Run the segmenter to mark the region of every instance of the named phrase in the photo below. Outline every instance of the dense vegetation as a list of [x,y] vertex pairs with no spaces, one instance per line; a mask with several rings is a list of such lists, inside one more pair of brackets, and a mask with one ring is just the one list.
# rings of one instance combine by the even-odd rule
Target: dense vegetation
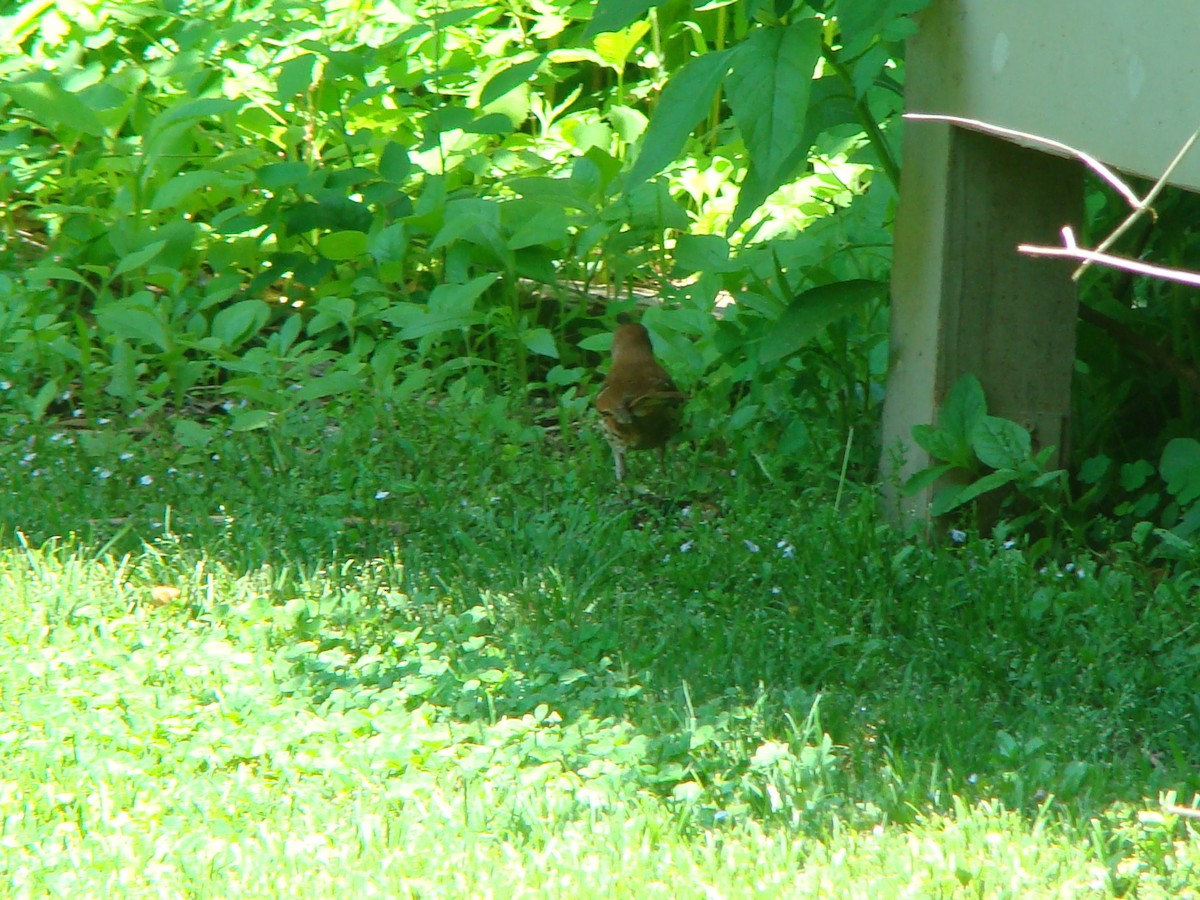
[[[0,189],[0,639],[0,865],[15,896],[744,896],[1176,896],[1200,884],[1191,827],[1159,801],[1191,802],[1200,723],[1193,530],[1200,521],[1200,451],[1186,373],[1200,357],[1187,293],[1093,271],[1079,353],[1079,433],[1070,472],[1050,473],[1016,425],[989,418],[976,382],[956,387],[951,416],[922,435],[987,486],[1010,490],[999,528],[979,535],[964,502],[945,546],[931,546],[882,522],[875,492],[877,419],[887,365],[887,280],[897,181],[904,41],[924,0],[688,3],[90,2],[17,4],[0,21]],[[691,396],[684,435],[665,473],[635,455],[630,490],[618,490],[588,411],[614,321],[633,312],[653,330],[660,357]],[[1190,200],[1172,196],[1135,242],[1165,262],[1191,265]],[[1101,233],[1120,212],[1099,187],[1089,190],[1089,228]]]

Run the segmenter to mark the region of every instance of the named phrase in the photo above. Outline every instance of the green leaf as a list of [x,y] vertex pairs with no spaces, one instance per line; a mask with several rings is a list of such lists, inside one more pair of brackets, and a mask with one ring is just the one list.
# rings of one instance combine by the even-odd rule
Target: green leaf
[[157,240],[146,246],[123,257],[112,272],[113,277],[141,268],[158,255],[166,244],[166,240]]
[[[177,175],[168,180],[157,191],[151,201],[150,208],[154,210],[173,209],[181,205],[184,200],[202,192],[205,188],[226,182],[226,178],[220,173],[209,170],[198,170]],[[189,204],[190,209],[195,204]]]
[[67,91],[56,81],[49,80],[50,76],[39,72],[35,80],[5,83],[0,89],[11,97],[17,105],[28,110],[37,121],[53,130],[65,125],[70,130],[96,137],[102,136],[105,132],[104,126],[94,111],[85,104],[74,94]]
[[1086,484],[1095,485],[1108,473],[1112,466],[1112,459],[1105,455],[1097,455],[1085,460],[1079,469],[1079,480]]
[[1015,468],[1031,454],[1031,438],[1029,432],[1016,423],[1006,419],[992,416],[983,416],[976,427],[971,431],[970,443],[975,454],[981,462],[993,469]]
[[957,494],[956,505],[961,505],[989,491],[1010,483],[1018,477],[1018,473],[1011,469],[1003,469],[987,474],[966,486]]
[[282,103],[287,102],[300,93],[306,93],[313,84],[312,74],[316,58],[312,53],[305,53],[282,62],[276,85],[276,98]]
[[210,333],[221,341],[226,348],[232,349],[236,348],[261,330],[270,319],[271,311],[268,304],[260,300],[251,299],[238,302],[219,311],[213,320]]
[[750,161],[763,172],[763,177],[777,186],[790,175],[785,166],[794,164],[797,145],[803,132],[814,71],[821,52],[821,22],[811,18],[794,22],[784,27],[756,29],[737,49],[733,56],[726,86],[726,96],[746,145]]
[[1159,470],[1166,483],[1168,492],[1172,494],[1180,505],[1186,506],[1200,499],[1200,442],[1192,438],[1177,438],[1170,441],[1165,447],[1161,458]]
[[368,252],[379,265],[402,262],[405,258],[408,245],[407,233],[403,222],[394,222],[369,237],[367,245]]
[[734,271],[739,265],[731,262],[729,243],[724,237],[709,234],[697,235],[683,234],[677,239],[674,251],[676,270],[677,274],[690,274],[697,271],[712,272]]
[[661,0],[598,0],[591,20],[582,35],[586,39],[598,34],[622,29],[646,13],[651,8],[660,4]]
[[982,386],[977,377],[971,373],[961,377],[951,388],[942,403],[938,418],[938,427],[948,434],[955,444],[955,458],[970,458],[972,439],[975,431],[987,413],[986,400]]
[[293,393],[295,398],[301,401],[307,401],[339,394],[347,393],[361,389],[362,385],[362,375],[356,372],[342,371],[337,371],[328,375],[317,378],[303,385]]
[[517,63],[500,72],[491,78],[484,86],[479,98],[479,106],[486,106],[504,96],[521,85],[525,83],[535,75],[542,65],[546,58],[546,54],[540,54],[526,61]]
[[1120,467],[1119,484],[1123,490],[1132,492],[1142,488],[1155,471],[1154,465],[1145,460],[1138,460],[1131,463],[1124,464]]
[[96,318],[101,327],[120,340],[153,344],[165,351],[171,347],[172,343],[166,327],[155,311],[142,304],[121,302],[101,307],[96,310]]
[[464,284],[440,284],[431,291],[428,304],[430,311],[446,314],[461,314],[472,310],[477,299],[500,278],[499,273],[491,273],[475,278]]
[[760,347],[759,358],[761,362],[771,362],[793,354],[819,335],[829,324],[851,313],[869,301],[886,295],[887,286],[884,282],[856,279],[816,287],[802,293],[793,300],[784,311],[775,326],[767,334]]
[[537,245],[552,245],[564,241],[569,235],[569,223],[565,212],[561,206],[545,205],[518,226],[507,242],[508,248],[515,250]]
[[397,185],[402,185],[407,181],[411,168],[411,163],[408,153],[408,148],[394,141],[389,141],[385,147],[379,162],[379,174],[385,179]]
[[949,485],[936,493],[930,504],[930,513],[934,516],[940,516],[958,507],[961,503],[958,498],[963,489],[962,485]]
[[274,419],[274,413],[267,410],[257,409],[235,411],[232,415],[231,429],[235,432],[245,432],[262,429],[270,425]]
[[937,465],[923,469],[907,479],[903,487],[905,495],[910,496],[930,486],[957,467],[952,465]]
[[927,425],[915,425],[911,432],[915,442],[930,454],[932,459],[948,464],[952,468],[971,468],[971,458],[953,437],[943,430]]
[[705,54],[694,59],[677,72],[663,89],[646,130],[641,150],[629,174],[625,189],[627,193],[647,179],[663,169],[678,157],[691,130],[709,111],[712,99],[730,67],[734,50],[727,50]]
[[523,332],[522,341],[528,350],[539,355],[557,359],[559,355],[552,332],[545,328],[536,328]]
[[202,448],[210,442],[213,436],[212,429],[197,422],[192,419],[180,416],[175,418],[172,426],[175,441],[185,448]]
[[650,23],[644,20],[634,22],[626,28],[599,35],[595,38],[594,44],[597,54],[606,65],[618,72],[623,71],[631,54],[641,40],[650,29]]
[[880,37],[891,40],[896,40],[911,32],[912,26],[904,21],[897,28],[896,20],[921,10],[928,6],[931,0],[845,0],[838,4],[837,15],[841,32],[842,54],[850,58],[858,56],[876,39]]
[[360,231],[347,230],[333,232],[320,238],[317,244],[317,248],[321,255],[332,260],[344,260],[357,258],[366,253],[368,241],[367,235]]

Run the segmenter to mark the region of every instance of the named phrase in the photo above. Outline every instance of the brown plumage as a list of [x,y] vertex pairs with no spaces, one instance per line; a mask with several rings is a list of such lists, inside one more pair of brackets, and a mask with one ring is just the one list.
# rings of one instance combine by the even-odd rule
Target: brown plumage
[[622,481],[626,472],[624,454],[629,450],[658,449],[665,470],[665,445],[678,430],[686,397],[655,358],[647,329],[639,324],[624,324],[617,327],[613,340],[611,368],[595,400],[606,439],[612,448],[616,480]]

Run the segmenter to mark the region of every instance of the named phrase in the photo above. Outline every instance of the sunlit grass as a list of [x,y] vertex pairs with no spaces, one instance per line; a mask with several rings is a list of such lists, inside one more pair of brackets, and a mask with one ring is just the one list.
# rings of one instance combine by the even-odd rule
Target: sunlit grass
[[1028,896],[1179,895],[1197,884],[1190,827],[1157,812],[1160,791],[1192,797],[1196,667],[1182,622],[1195,616],[1185,582],[1153,584],[1132,559],[1101,567],[1081,552],[1061,564],[1031,564],[1018,542],[998,547],[965,533],[960,544],[934,551],[879,524],[870,491],[852,492],[842,511],[804,482],[763,484],[761,470],[681,447],[669,476],[647,470],[649,493],[613,489],[602,445],[583,432],[567,453],[516,423],[501,444],[459,426],[476,413],[444,402],[383,431],[371,413],[339,414],[336,432],[318,420],[217,439],[199,455],[145,435],[50,439],[49,432],[9,432],[0,577],[0,764],[4,821],[0,858],[15,895],[374,896]]

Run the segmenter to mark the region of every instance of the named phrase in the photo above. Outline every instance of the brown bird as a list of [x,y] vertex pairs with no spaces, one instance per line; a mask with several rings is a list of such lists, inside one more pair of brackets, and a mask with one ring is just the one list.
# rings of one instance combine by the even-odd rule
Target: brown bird
[[624,456],[628,450],[659,449],[661,462],[665,470],[665,445],[679,428],[683,405],[687,398],[655,358],[647,329],[640,324],[621,324],[615,331],[612,347],[612,363],[608,374],[595,400],[606,439],[612,448],[616,480],[622,481],[626,472]]

